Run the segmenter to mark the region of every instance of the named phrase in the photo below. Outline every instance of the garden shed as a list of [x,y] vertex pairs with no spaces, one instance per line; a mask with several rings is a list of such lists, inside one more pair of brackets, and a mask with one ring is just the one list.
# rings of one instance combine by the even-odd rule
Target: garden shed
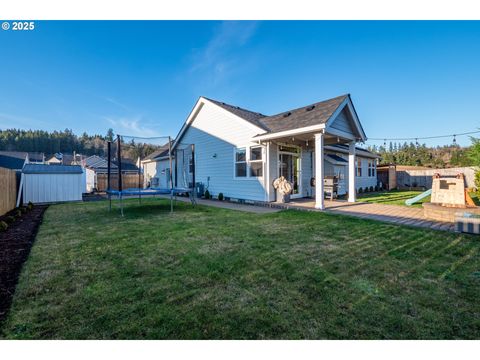
[[25,164],[22,173],[22,180],[23,202],[42,203],[62,202],[71,201],[81,201],[86,188],[86,179],[82,167],[78,165],[58,165],[36,164]]

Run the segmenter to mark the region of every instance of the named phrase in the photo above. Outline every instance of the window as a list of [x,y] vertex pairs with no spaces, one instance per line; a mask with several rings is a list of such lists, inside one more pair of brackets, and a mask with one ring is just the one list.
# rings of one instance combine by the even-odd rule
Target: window
[[375,177],[375,164],[373,160],[369,160],[368,163],[368,176],[371,177]]
[[254,147],[250,147],[250,176],[255,177],[262,177],[263,175],[262,147],[258,146]]
[[247,175],[247,169],[246,154],[246,150],[247,149],[244,148],[240,149],[236,149],[235,154],[235,176],[238,177],[246,177]]
[[360,158],[357,158],[356,177],[361,177],[362,175],[362,163]]

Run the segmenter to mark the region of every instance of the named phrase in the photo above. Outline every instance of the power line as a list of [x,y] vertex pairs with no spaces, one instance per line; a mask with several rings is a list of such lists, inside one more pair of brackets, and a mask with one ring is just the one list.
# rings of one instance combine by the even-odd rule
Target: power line
[[480,133],[480,130],[476,131],[462,133],[459,133],[447,135],[430,136],[424,137],[419,137],[399,138],[368,138],[368,140],[381,141],[399,141],[414,140],[418,141],[419,140],[431,139],[444,138],[453,137],[454,139],[459,136],[470,135]]

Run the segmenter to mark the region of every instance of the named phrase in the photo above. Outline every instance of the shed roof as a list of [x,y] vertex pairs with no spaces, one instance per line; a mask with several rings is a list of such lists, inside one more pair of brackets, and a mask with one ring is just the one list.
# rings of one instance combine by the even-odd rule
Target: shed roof
[[58,165],[36,164],[26,164],[24,167],[22,172],[26,174],[82,174],[83,172],[81,166],[77,165]]

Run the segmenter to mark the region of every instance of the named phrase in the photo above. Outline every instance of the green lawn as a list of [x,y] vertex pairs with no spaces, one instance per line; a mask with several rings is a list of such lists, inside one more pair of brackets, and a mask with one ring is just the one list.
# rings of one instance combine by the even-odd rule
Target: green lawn
[[406,227],[326,213],[290,211],[261,215],[201,206],[192,209],[188,204],[179,204],[173,216],[166,201],[144,199],[141,207],[135,200],[129,201],[124,219],[115,211],[108,214],[106,202],[55,205],[48,208],[34,247],[22,273],[10,314],[0,331],[1,337],[21,339],[158,339],[171,338],[176,339],[311,338],[366,338],[480,338],[480,242],[478,237]]
[[[359,201],[379,203],[395,205],[401,205],[406,206],[405,201],[418,195],[422,193],[422,191],[392,190],[390,191],[385,191],[369,193],[364,193],[357,196]],[[430,195],[419,202],[412,205],[412,207],[422,207],[422,202],[430,202]]]

